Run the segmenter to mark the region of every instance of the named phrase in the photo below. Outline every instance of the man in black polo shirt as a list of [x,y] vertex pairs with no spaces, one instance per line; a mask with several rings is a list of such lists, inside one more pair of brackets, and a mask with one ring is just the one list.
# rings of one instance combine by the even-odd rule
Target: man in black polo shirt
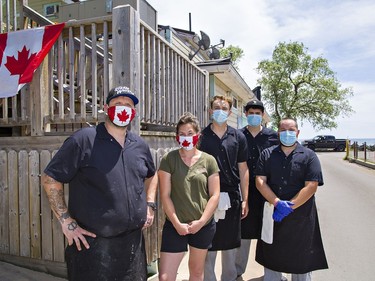
[[241,241],[241,218],[247,217],[248,209],[247,203],[249,175],[246,161],[248,153],[245,136],[239,131],[227,125],[227,119],[231,112],[232,101],[229,97],[219,96],[215,96],[211,101],[211,105],[210,112],[213,122],[206,127],[202,132],[199,146],[200,150],[213,155],[216,159],[220,170],[219,174],[220,178],[220,197],[219,210],[223,205],[230,207],[226,210],[221,210],[225,213],[224,218],[220,215],[216,225],[216,232],[212,243],[212,247],[209,251],[206,259],[205,268],[204,279],[208,281],[213,281],[217,280],[214,271],[217,251],[222,251],[222,274],[220,279],[223,281],[232,281],[236,279],[235,257],[236,253],[235,248],[239,248]]
[[264,150],[260,156],[256,170],[256,186],[267,201],[274,206],[272,217],[274,221],[273,226],[273,236],[272,241],[267,239],[267,243],[258,239],[256,255],[256,261],[265,267],[264,281],[280,281],[282,277],[282,272],[292,273],[292,280],[305,281],[311,281],[311,271],[328,268],[321,237],[315,200],[315,194],[318,186],[323,185],[323,178],[319,160],[315,152],[301,145],[296,141],[299,133],[297,122],[293,119],[287,118],[280,121],[278,132],[280,144]]
[[[138,102],[138,98],[126,87],[116,87],[109,92],[104,109],[107,114],[105,122],[95,127],[81,129],[68,138],[45,169],[42,182],[50,202],[52,210],[61,223],[62,230],[69,243],[65,252],[69,280],[81,281],[88,280],[147,280],[146,259],[142,229],[151,225],[153,221],[157,183],[154,164],[148,145],[138,136],[126,129],[135,115],[135,106]],[[63,183],[69,183],[69,207],[65,205]]]
[[249,191],[248,199],[249,213],[247,217],[241,220],[241,244],[240,248],[237,248],[236,263],[237,275],[240,276],[245,272],[248,260],[250,249],[251,239],[260,239],[261,235],[262,217],[264,202],[265,200],[256,187],[255,182],[255,175],[254,173],[259,156],[264,149],[279,143],[277,132],[269,128],[264,127],[262,124],[264,113],[264,106],[262,102],[258,100],[252,100],[247,103],[245,107],[245,112],[248,125],[241,129],[247,140],[248,154],[247,164],[249,169]]

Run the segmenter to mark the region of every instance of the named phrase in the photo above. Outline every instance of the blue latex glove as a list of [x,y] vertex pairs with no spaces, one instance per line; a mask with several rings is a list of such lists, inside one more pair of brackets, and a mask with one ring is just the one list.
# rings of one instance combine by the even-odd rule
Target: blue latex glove
[[281,214],[275,207],[274,211],[273,216],[272,215],[274,221],[279,222],[280,222],[288,215],[285,215]]
[[289,201],[279,200],[276,205],[275,207],[278,213],[279,213],[285,217],[286,216],[290,214],[294,210],[290,207],[294,205],[295,204]]

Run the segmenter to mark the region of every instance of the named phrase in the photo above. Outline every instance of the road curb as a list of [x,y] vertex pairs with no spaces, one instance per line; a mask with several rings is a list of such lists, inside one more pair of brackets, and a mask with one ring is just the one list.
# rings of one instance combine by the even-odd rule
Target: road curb
[[359,165],[364,166],[368,168],[375,169],[375,164],[368,162],[367,162],[360,160],[348,157],[347,156],[347,160],[351,163],[354,163]]

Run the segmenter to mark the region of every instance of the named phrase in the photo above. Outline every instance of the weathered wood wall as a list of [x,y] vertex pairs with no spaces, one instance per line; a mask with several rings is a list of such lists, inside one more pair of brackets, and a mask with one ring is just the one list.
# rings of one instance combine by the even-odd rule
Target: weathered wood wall
[[[79,128],[95,124],[104,120],[104,102],[110,87],[125,84],[129,86],[140,98],[137,117],[132,124],[132,129],[137,131],[152,143],[154,160],[157,167],[162,155],[172,146],[175,126],[179,116],[187,110],[197,115],[203,125],[208,123],[208,74],[191,63],[186,55],[176,50],[153,30],[140,20],[138,12],[129,6],[117,7],[111,16],[66,23],[65,29],[48,56],[34,75],[33,83],[23,88],[15,97],[0,99],[0,128],[12,128],[11,137],[0,137],[0,259],[65,277],[64,250],[66,243],[58,223],[52,214],[44,192],[40,184],[40,175],[50,159],[66,137]],[[155,225],[145,232],[149,262],[158,258],[161,227],[165,215],[159,208]],[[25,27],[49,24],[31,10],[24,6]],[[1,32],[8,32],[12,29],[4,29],[4,13],[0,7]],[[7,9],[12,7],[13,1],[6,0]],[[11,20],[7,18],[5,26],[9,27]]]
[[[56,275],[65,276],[64,251],[66,244],[66,240],[63,235],[60,224],[52,212],[47,198],[40,181],[41,175],[44,169],[56,152],[56,148],[60,146],[64,138],[60,137],[30,137],[29,144],[37,142],[41,145],[34,148],[26,148],[22,142],[13,138],[0,138],[0,161],[0,259],[12,261],[22,265],[36,269],[44,268]],[[158,259],[161,240],[161,229],[165,218],[159,202],[159,208],[156,214],[154,226],[144,231],[147,255],[149,263]],[[168,149],[150,149],[157,168],[161,158]],[[68,183],[65,187],[66,200],[68,203]],[[4,144],[8,143],[8,148],[4,149]]]

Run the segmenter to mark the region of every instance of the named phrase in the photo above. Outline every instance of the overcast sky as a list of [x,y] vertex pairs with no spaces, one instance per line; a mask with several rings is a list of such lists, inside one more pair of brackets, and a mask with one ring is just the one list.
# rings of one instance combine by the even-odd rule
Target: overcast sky
[[287,42],[294,41],[302,42],[308,48],[308,52],[314,57],[321,56],[327,59],[330,67],[335,73],[343,87],[352,87],[354,91],[354,97],[349,100],[355,112],[351,117],[338,117],[338,129],[315,132],[309,124],[304,124],[301,129],[300,139],[310,138],[317,134],[333,134],[341,138],[375,138],[375,120],[374,116],[375,104],[375,0],[266,0],[260,1],[238,0],[148,0],[146,1],[158,11],[158,24],[189,30],[189,12],[192,16],[192,30],[199,35],[201,30],[208,34],[211,40],[211,44],[218,44],[222,38],[226,41],[226,46],[231,45],[238,46],[244,50],[244,56],[239,65],[241,75],[251,88],[257,86],[256,81],[258,77],[255,69],[259,61],[271,58],[275,46],[281,41]]

